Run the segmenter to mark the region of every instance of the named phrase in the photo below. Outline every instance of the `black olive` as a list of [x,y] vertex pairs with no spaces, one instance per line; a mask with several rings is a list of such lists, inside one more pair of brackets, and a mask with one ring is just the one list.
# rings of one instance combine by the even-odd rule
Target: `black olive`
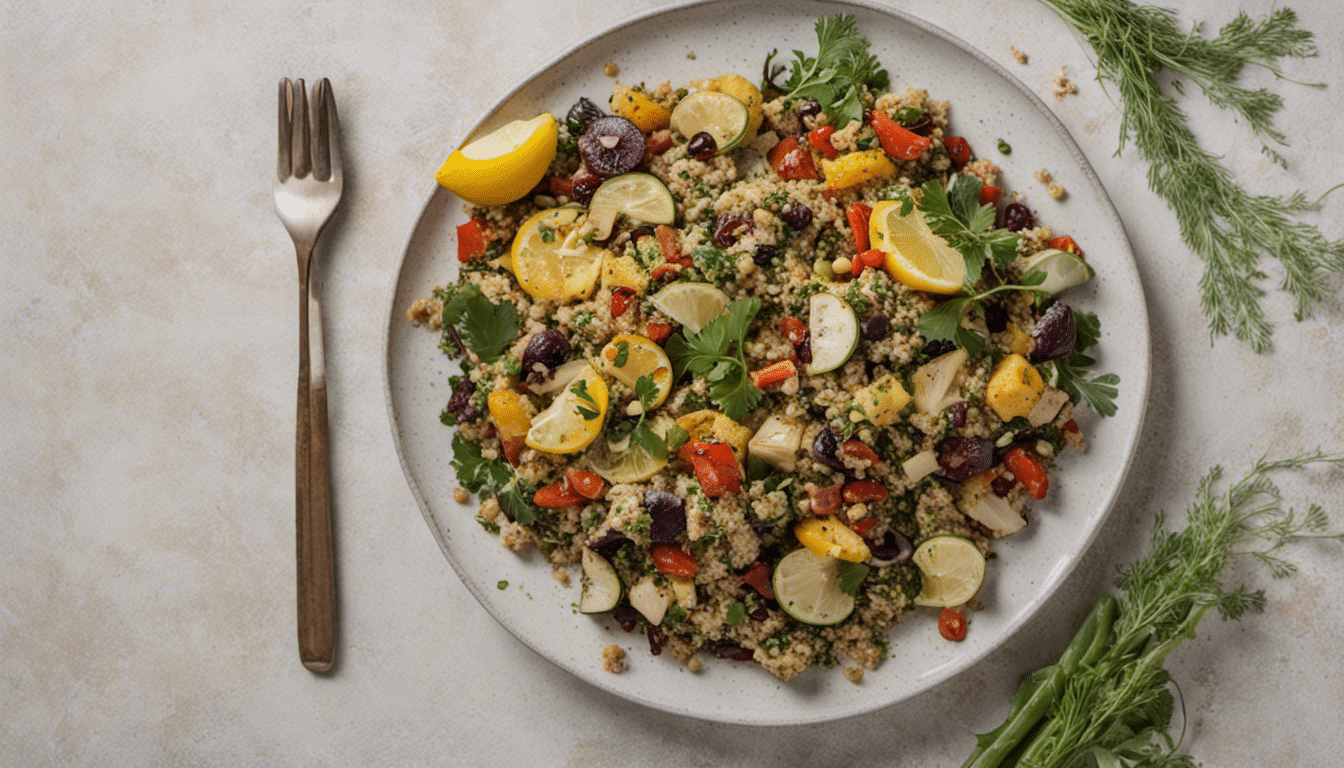
[[866,340],[871,341],[879,341],[883,339],[888,335],[890,328],[890,324],[888,316],[883,313],[876,313],[863,321],[860,327],[861,336]]
[[884,561],[888,564],[899,564],[907,561],[913,556],[914,547],[909,538],[899,532],[893,530],[889,530],[883,534],[881,541],[870,544],[870,550],[875,559]]
[[946,339],[939,339],[933,341],[927,342],[921,350],[920,354],[927,360],[932,360],[957,349],[955,343]]
[[1008,318],[1007,310],[1000,304],[994,303],[986,303],[984,310],[984,316],[987,330],[992,333],[999,333],[1005,330],[1007,326]]
[[710,159],[717,153],[718,149],[717,143],[713,136],[707,132],[701,131],[692,136],[688,144],[688,153],[694,158],[701,161],[706,161]]
[[753,659],[753,651],[740,645],[729,642],[722,642],[715,645],[712,651],[716,658],[740,661],[749,661]]
[[992,468],[994,464],[994,444],[989,439],[966,437],[948,437],[936,445],[937,459],[947,479],[957,482],[965,481],[974,475]]
[[578,141],[578,147],[584,165],[594,174],[606,178],[631,171],[643,161],[647,148],[644,136],[634,123],[624,117],[610,116],[593,120]]
[[801,116],[813,116],[821,113],[822,109],[820,102],[812,98],[806,98],[801,100],[795,111]]
[[1004,226],[1011,231],[1019,231],[1025,229],[1032,229],[1035,225],[1034,218],[1029,208],[1021,203],[1011,203],[1004,210]]
[[631,541],[623,532],[616,530],[610,530],[595,541],[589,543],[588,547],[606,559],[610,560],[624,544]]
[[592,121],[606,117],[606,113],[593,102],[585,97],[580,97],[576,103],[571,107],[566,116],[566,125],[571,136],[577,137],[582,135]]
[[534,335],[525,348],[522,359],[522,372],[524,380],[539,382],[549,379],[555,369],[569,361],[572,351],[570,343],[562,333],[555,329],[548,329]]
[[964,427],[968,408],[968,405],[964,400],[953,405],[948,409],[950,414],[951,422],[954,427],[959,428]]
[[845,467],[839,456],[841,441],[840,436],[834,431],[828,428],[820,431],[815,438],[811,450],[812,458],[819,463],[837,470],[845,471]]
[[1073,351],[1076,341],[1076,320],[1073,312],[1067,304],[1055,303],[1039,318],[1032,333],[1033,345],[1029,355],[1029,361],[1034,364],[1066,357]]
[[611,614],[624,631],[629,632],[634,630],[642,618],[642,615],[628,603],[623,602],[612,610]]
[[645,492],[643,501],[645,509],[651,519],[649,530],[649,539],[655,543],[675,543],[686,528],[686,521],[684,500],[673,494],[663,491],[651,490]]

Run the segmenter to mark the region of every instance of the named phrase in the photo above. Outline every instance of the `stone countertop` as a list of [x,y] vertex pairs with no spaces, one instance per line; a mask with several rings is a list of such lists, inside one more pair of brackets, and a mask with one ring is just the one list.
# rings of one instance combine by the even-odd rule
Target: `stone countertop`
[[[515,641],[470,597],[438,549],[400,472],[384,406],[382,329],[390,281],[437,164],[503,91],[589,34],[666,3],[649,0],[606,6],[503,0],[493,3],[169,3],[119,9],[80,1],[6,5],[0,125],[3,248],[3,477],[0,492],[7,520],[0,556],[0,764],[24,766],[386,764],[633,766],[679,765],[959,765],[973,733],[996,725],[1019,676],[1052,660],[1116,569],[1141,553],[1156,509],[1178,515],[1213,462],[1237,476],[1262,454],[1282,456],[1315,446],[1344,451],[1340,276],[1314,319],[1295,324],[1290,302],[1276,290],[1264,301],[1277,328],[1274,354],[1260,355],[1225,337],[1211,342],[1197,300],[1200,266],[1182,243],[1174,216],[1148,189],[1135,151],[1116,157],[1118,114],[1079,40],[1044,5],[1027,1],[885,2],[947,29],[988,54],[1042,96],[1082,146],[1126,223],[1152,315],[1153,380],[1142,444],[1116,510],[1059,595],[981,665],[904,704],[830,724],[768,729],[701,722],[633,706],[570,676]],[[1279,582],[1247,564],[1234,574],[1267,591],[1268,610],[1231,623],[1210,616],[1169,661],[1189,718],[1184,745],[1198,761],[1224,767],[1338,764],[1344,741],[1336,721],[1344,706],[1344,597],[1333,587],[1344,553],[1338,543],[1293,547],[1298,575]],[[332,78],[342,110],[349,191],[322,247],[341,618],[337,668],[328,676],[305,672],[295,654],[292,484],[296,281],[291,246],[271,207],[275,82],[282,75]],[[1285,169],[1270,163],[1246,131],[1196,97],[1184,101],[1200,139],[1255,191],[1319,195],[1339,182],[1340,91],[1344,86],[1344,10],[1329,0],[1293,2],[1322,55],[1283,65],[1287,78],[1328,83],[1313,89],[1251,71],[1246,79],[1284,94]],[[1344,528],[1340,477],[1311,473],[1283,479],[1297,508],[1320,501]],[[1340,196],[1302,217],[1341,237]],[[1169,4],[1218,28],[1233,12],[1182,0]],[[1080,90],[1056,102],[1049,82],[1064,65]],[[1267,13],[1270,0],[1246,0],[1247,11]],[[1026,65],[1013,61],[1010,43],[1030,54]]]

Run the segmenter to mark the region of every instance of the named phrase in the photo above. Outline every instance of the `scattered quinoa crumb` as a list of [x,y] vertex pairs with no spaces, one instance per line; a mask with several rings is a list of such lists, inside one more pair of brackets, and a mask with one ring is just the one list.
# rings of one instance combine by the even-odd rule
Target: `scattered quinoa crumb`
[[1076,85],[1068,76],[1066,66],[1061,66],[1060,70],[1053,79],[1052,83],[1054,90],[1054,95],[1056,99],[1062,99],[1069,95],[1075,94],[1079,91]]
[[690,60],[694,60],[698,57],[694,51],[687,51],[686,58]]
[[468,501],[470,497],[469,493],[462,488],[458,487],[453,490],[453,499],[459,503],[464,503]]
[[1042,168],[1035,172],[1034,177],[1037,181],[1043,184],[1049,184],[1053,179],[1052,173],[1048,169]]
[[615,77],[619,72],[619,66],[614,62],[607,62],[603,68],[603,73],[609,77]]
[[854,666],[845,668],[843,672],[846,679],[853,683],[857,684],[861,682],[866,671],[861,667]]
[[1015,47],[1010,45],[1010,50],[1014,59],[1020,64],[1024,65],[1028,63],[1028,56],[1026,54]]
[[439,330],[442,326],[442,304],[438,299],[426,298],[419,298],[412,303],[406,314],[408,321],[414,326],[426,326],[433,330]]
[[571,579],[569,572],[565,569],[557,568],[552,571],[552,577],[558,582],[563,585],[568,586]]
[[1066,194],[1064,187],[1056,183],[1054,184],[1050,184],[1047,190],[1047,194],[1053,199],[1062,199]]
[[626,651],[617,645],[612,644],[604,647],[602,653],[603,668],[608,672],[615,674],[619,674],[623,672],[625,668],[625,663]]

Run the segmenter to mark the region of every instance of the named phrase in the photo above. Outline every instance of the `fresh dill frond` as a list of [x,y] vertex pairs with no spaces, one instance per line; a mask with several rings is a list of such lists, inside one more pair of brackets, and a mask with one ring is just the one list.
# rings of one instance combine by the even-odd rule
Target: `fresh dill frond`
[[1131,140],[1149,164],[1148,185],[1175,213],[1184,242],[1206,263],[1200,283],[1201,303],[1212,337],[1232,334],[1260,353],[1270,350],[1273,330],[1260,303],[1265,294],[1261,257],[1266,254],[1281,263],[1286,273],[1280,287],[1296,300],[1295,319],[1303,321],[1330,291],[1329,273],[1344,270],[1344,239],[1329,241],[1317,228],[1295,219],[1312,205],[1301,191],[1285,196],[1253,194],[1238,183],[1216,155],[1200,147],[1175,99],[1163,92],[1156,78],[1164,71],[1195,84],[1215,106],[1231,111],[1263,142],[1262,149],[1279,164],[1285,163],[1273,146],[1286,144],[1285,136],[1274,127],[1274,118],[1284,104],[1281,97],[1265,88],[1252,89],[1239,86],[1238,79],[1248,65],[1260,66],[1283,78],[1277,62],[1285,58],[1306,58],[1317,54],[1310,32],[1297,27],[1297,16],[1290,8],[1279,8],[1256,20],[1241,12],[1212,39],[1204,38],[1198,25],[1188,32],[1179,29],[1174,11],[1123,0],[1041,0],[1088,40],[1095,54],[1098,80],[1114,84],[1122,112],[1118,155]]

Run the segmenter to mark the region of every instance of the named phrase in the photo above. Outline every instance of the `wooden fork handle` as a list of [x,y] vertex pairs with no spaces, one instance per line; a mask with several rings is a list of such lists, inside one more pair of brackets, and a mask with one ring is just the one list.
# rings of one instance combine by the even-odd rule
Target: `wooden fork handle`
[[327,403],[325,383],[320,305],[310,283],[310,275],[300,275],[300,337],[296,443],[296,549],[298,642],[301,661],[309,670],[322,672],[331,669],[335,654],[335,577],[328,449]]

